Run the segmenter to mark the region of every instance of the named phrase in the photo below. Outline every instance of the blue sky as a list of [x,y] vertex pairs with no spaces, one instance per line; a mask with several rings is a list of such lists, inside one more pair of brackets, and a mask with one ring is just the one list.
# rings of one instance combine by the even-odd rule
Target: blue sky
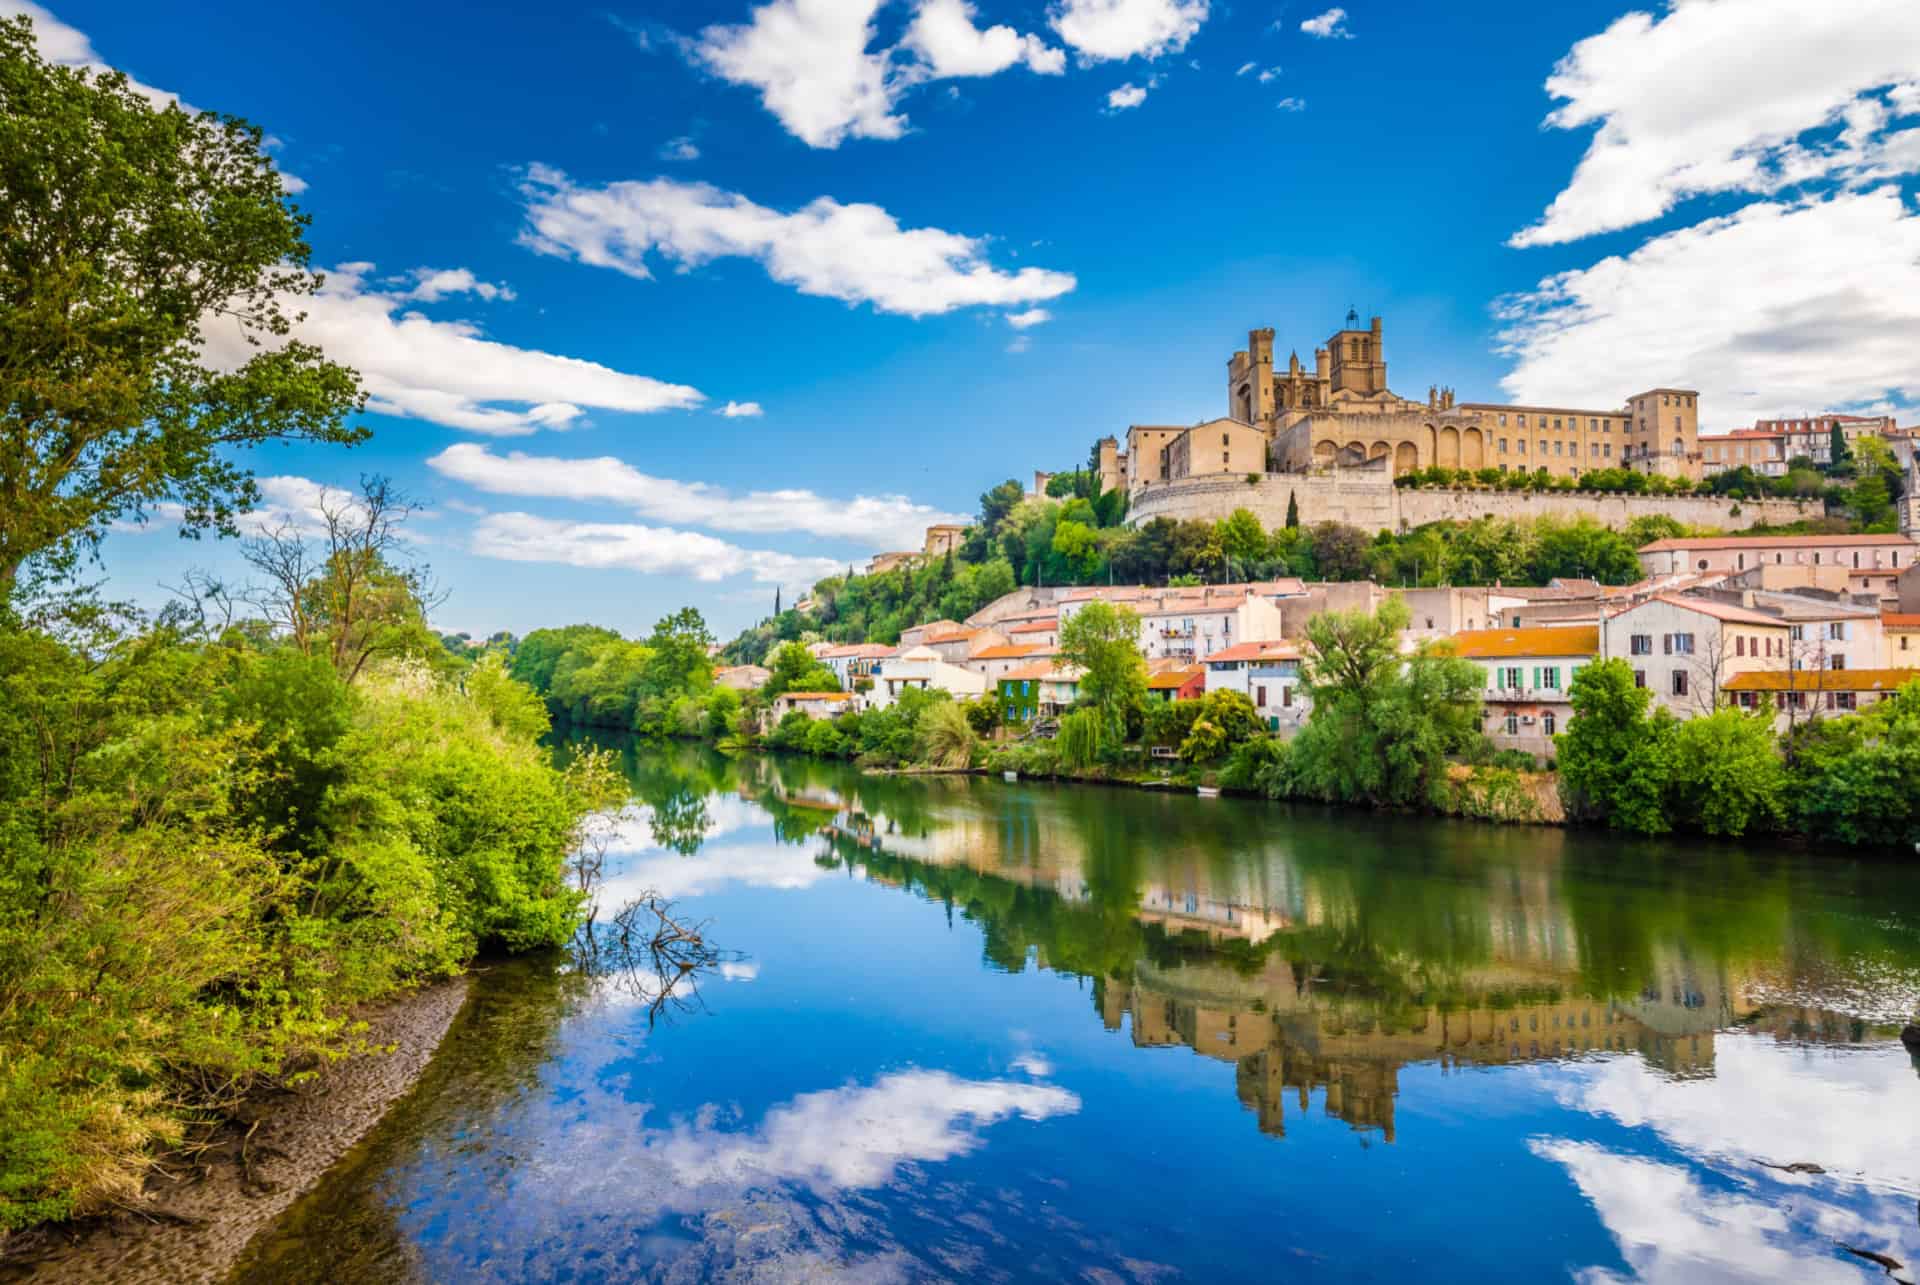
[[[1620,3],[1275,5],[1215,0],[655,0],[607,5],[141,4],[0,2],[0,11],[34,11],[52,57],[117,66],[158,92],[259,122],[313,220],[314,264],[333,272],[311,334],[369,378],[373,442],[355,450],[271,449],[252,457],[277,512],[298,516],[316,489],[381,471],[421,499],[420,548],[450,592],[439,623],[477,632],[590,619],[634,632],[688,601],[726,634],[764,613],[775,590],[902,543],[930,519],[967,512],[994,481],[1077,463],[1095,436],[1224,412],[1223,362],[1258,324],[1307,358],[1351,307],[1384,315],[1396,390],[1610,405],[1647,386],[1698,386],[1707,424],[1732,428],[1762,414],[1912,404],[1920,394],[1920,8],[1907,1],[1696,0],[1638,11]],[[106,545],[111,588],[151,604],[188,564],[230,568],[230,549],[175,541],[164,519]]]

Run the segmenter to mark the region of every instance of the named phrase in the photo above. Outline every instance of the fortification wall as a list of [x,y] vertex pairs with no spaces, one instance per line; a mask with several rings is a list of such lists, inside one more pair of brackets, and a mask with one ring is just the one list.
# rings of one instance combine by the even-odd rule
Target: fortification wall
[[1312,474],[1262,474],[1250,483],[1244,475],[1221,475],[1152,484],[1132,499],[1127,520],[1134,527],[1156,518],[1216,521],[1244,506],[1270,528],[1284,524],[1290,498],[1296,503],[1302,525],[1334,520],[1370,531],[1407,529],[1441,520],[1463,520],[1490,515],[1508,519],[1587,516],[1615,529],[1640,516],[1665,515],[1687,525],[1736,530],[1762,523],[1786,523],[1822,515],[1820,502],[1776,499],[1736,501],[1710,497],[1639,496],[1560,492],[1416,490],[1396,488],[1380,468],[1353,470],[1334,469]]

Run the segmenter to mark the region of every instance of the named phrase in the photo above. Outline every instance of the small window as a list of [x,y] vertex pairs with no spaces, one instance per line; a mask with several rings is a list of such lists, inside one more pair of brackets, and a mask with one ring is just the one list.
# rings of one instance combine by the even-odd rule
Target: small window
[[1506,734],[1510,736],[1517,736],[1519,727],[1517,714],[1511,712],[1506,715],[1505,722]]
[[1556,733],[1557,727],[1556,716],[1551,712],[1545,712],[1542,717],[1542,726],[1544,735],[1549,738],[1553,737]]
[[1634,676],[1635,687],[1643,689],[1647,687],[1647,672],[1643,669],[1635,669]]
[[1675,696],[1686,696],[1688,692],[1688,674],[1682,670],[1674,670],[1672,674],[1671,693]]

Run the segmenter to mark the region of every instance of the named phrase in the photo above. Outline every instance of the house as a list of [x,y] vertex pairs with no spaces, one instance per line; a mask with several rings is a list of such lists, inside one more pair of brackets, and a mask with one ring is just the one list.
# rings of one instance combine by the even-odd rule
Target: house
[[986,648],[1008,645],[1008,638],[996,629],[958,626],[951,629],[927,634],[919,645],[932,650],[943,660],[953,664],[960,664],[977,652]]
[[846,692],[786,692],[774,698],[770,707],[768,727],[776,726],[789,713],[797,711],[815,719],[831,719],[854,708],[854,695]]
[[756,690],[765,685],[771,676],[770,670],[762,666],[751,664],[719,668],[714,671],[714,681],[716,685],[743,691]]
[[961,665],[982,674],[990,684],[995,683],[1009,671],[1056,654],[1054,648],[1036,643],[1022,644],[1010,643],[985,647],[965,658]]
[[1892,667],[1903,667],[1909,665],[1920,665],[1920,613],[1886,612],[1881,618],[1885,664]]
[[880,661],[895,654],[895,648],[879,644],[863,643],[831,646],[817,653],[816,657],[833,672],[845,690],[863,690],[870,681],[873,670]]
[[1573,676],[1599,654],[1601,628],[1597,624],[1466,631],[1455,635],[1448,644],[1455,655],[1479,664],[1486,671],[1485,732],[1498,748],[1520,750],[1545,759],[1553,753],[1553,739],[1573,717],[1569,694]]
[[1906,684],[1920,678],[1920,669],[1898,668],[1748,672],[1732,675],[1722,687],[1728,701],[1742,709],[1756,709],[1769,698],[1776,712],[1776,727],[1784,731],[1796,720],[1855,712],[1887,698]]
[[1702,457],[1702,475],[1708,477],[1743,466],[1765,477],[1784,477],[1788,470],[1788,434],[1783,430],[1742,429],[1719,435],[1702,435],[1697,438]]
[[1270,732],[1292,732],[1304,722],[1309,708],[1300,671],[1302,653],[1296,645],[1282,640],[1240,643],[1208,655],[1203,663],[1206,672],[1205,691],[1232,690],[1248,697]]
[[922,556],[916,551],[893,551],[876,554],[869,562],[866,569],[866,575],[877,575],[910,563]]
[[1275,603],[1246,589],[1225,593],[1204,588],[1168,591],[1157,599],[1143,601],[1134,607],[1140,619],[1141,650],[1150,659],[1165,657],[1191,662],[1241,642],[1280,640],[1283,636],[1283,613]]
[[1057,647],[1059,642],[1059,619],[1055,617],[1046,617],[1003,626],[1003,631],[1011,643],[1022,644],[1033,644],[1048,648]]
[[906,628],[902,631],[899,638],[899,647],[904,650],[922,645],[930,635],[949,633],[965,627],[959,622],[948,619],[941,619]]
[[1634,670],[1636,685],[1652,690],[1657,701],[1682,718],[1714,709],[1723,683],[1735,673],[1757,670],[1789,670],[1792,655],[1788,622],[1760,612],[1708,598],[1661,593],[1615,613],[1601,627],[1601,656],[1625,659]]
[[946,661],[930,646],[907,648],[879,662],[872,675],[873,687],[866,695],[866,708],[889,708],[904,690],[911,688],[943,690],[961,700],[985,694],[989,686],[986,678],[973,670]]
[[1780,619],[1789,625],[1789,667],[1793,669],[1873,669],[1890,663],[1886,655],[1880,609],[1834,593],[1709,590],[1696,596],[1740,605]]
[[1024,724],[1036,717],[1056,716],[1071,707],[1078,698],[1078,683],[1085,673],[1079,666],[1061,664],[1052,660],[1041,660],[1011,671],[999,680],[997,686],[1003,720],[1010,725]]
[[1200,664],[1166,669],[1149,675],[1147,682],[1147,697],[1149,701],[1167,702],[1198,699],[1205,693],[1206,668]]
[[1896,534],[1860,535],[1771,536],[1724,536],[1660,539],[1640,548],[1637,555],[1648,576],[1678,572],[1739,572],[1764,562],[1779,565],[1840,565],[1850,571],[1896,575],[1913,565],[1920,546],[1909,536]]

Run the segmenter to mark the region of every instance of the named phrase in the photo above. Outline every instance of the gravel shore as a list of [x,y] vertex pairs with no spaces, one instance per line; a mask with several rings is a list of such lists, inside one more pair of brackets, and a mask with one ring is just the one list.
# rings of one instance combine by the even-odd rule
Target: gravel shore
[[467,997],[468,980],[462,976],[404,997],[367,1015],[369,1042],[393,1051],[351,1058],[328,1067],[299,1088],[250,1103],[240,1122],[224,1132],[193,1173],[156,1176],[148,1182],[148,1204],[138,1213],[91,1220],[21,1238],[0,1261],[0,1280],[64,1285],[69,1282],[216,1282],[224,1279],[250,1240],[323,1176],[405,1094],[429,1062]]

